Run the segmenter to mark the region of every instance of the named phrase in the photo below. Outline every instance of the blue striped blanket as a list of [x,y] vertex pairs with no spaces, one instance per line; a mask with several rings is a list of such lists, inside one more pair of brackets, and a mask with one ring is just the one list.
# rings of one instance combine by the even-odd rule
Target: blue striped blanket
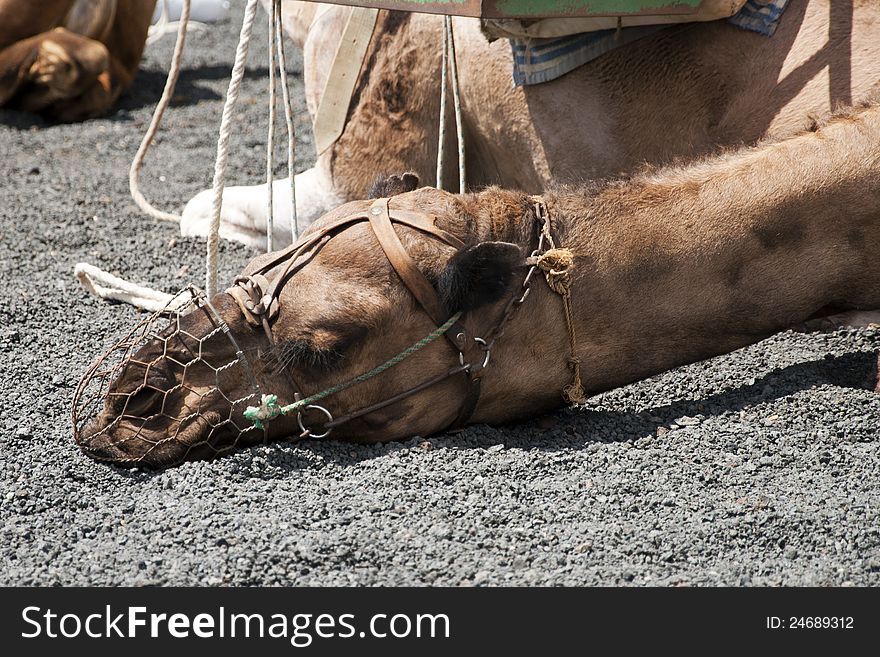
[[[610,51],[668,27],[668,25],[630,27],[619,30],[611,29],[557,38],[541,39],[510,39],[513,52],[514,67],[513,72],[514,82],[517,86],[537,84],[553,80]],[[772,0],[768,2],[749,0],[737,14],[726,20],[741,29],[753,31],[769,37],[774,33],[788,0]]]

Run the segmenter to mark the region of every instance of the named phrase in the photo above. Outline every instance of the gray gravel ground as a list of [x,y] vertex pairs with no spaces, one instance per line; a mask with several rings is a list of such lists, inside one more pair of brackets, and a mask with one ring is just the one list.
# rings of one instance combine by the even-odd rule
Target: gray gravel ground
[[[880,332],[872,330],[811,334],[786,333],[734,354],[680,369],[594,398],[587,406],[500,429],[477,425],[458,435],[366,447],[330,442],[253,448],[212,463],[192,463],[161,473],[119,470],[87,460],[72,443],[68,411],[74,385],[93,356],[138,317],[131,307],[103,303],[87,296],[71,275],[74,264],[83,259],[170,290],[202,280],[202,243],[177,237],[175,227],[143,218],[128,197],[126,170],[161,90],[173,40],[170,36],[148,51],[143,72],[115,115],[80,125],[50,126],[23,114],[0,112],[0,226],[2,406],[0,425],[0,584],[175,584],[712,585],[880,585],[880,451],[877,431],[880,397],[870,392]],[[237,17],[209,32],[193,33],[177,100],[147,167],[145,191],[159,206],[180,209],[187,198],[209,184],[221,103],[238,31]],[[248,71],[230,173],[231,180],[258,182],[263,173],[265,26],[261,20]],[[245,248],[227,244],[222,251],[226,280],[252,256]],[[301,142],[302,168],[313,158],[310,141]],[[309,132],[300,107],[301,135]]]

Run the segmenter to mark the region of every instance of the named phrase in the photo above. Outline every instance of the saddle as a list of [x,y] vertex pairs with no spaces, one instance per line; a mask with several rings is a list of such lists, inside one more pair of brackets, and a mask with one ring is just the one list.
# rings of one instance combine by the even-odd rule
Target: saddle
[[599,15],[560,18],[526,19],[500,19],[488,18],[482,20],[482,29],[490,41],[500,38],[528,39],[533,38],[552,38],[620,28],[708,21],[728,18],[741,10],[748,0],[702,0],[694,6],[682,6],[681,2],[666,2],[657,7],[642,10],[637,13],[617,14],[610,12]]
[[659,8],[623,15],[612,14],[582,17],[548,18],[537,20],[503,19],[482,19],[482,28],[488,39],[508,38],[512,47],[514,84],[518,86],[538,84],[551,81],[609,52],[677,24],[724,20],[741,29],[756,32],[768,37],[772,35],[789,0],[702,0],[685,7],[668,2]]

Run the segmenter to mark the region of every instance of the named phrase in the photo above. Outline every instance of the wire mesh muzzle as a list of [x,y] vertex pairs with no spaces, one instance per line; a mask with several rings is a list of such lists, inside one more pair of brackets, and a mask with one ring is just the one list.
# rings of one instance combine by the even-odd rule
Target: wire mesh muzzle
[[[143,319],[120,340],[95,360],[82,377],[75,392],[72,415],[74,439],[83,452],[94,459],[128,465],[171,466],[190,458],[211,458],[243,444],[255,444],[265,436],[241,415],[247,406],[259,401],[260,391],[252,369],[226,324],[201,291],[190,286],[178,294],[166,308]],[[204,313],[204,321],[199,321],[195,313]]]

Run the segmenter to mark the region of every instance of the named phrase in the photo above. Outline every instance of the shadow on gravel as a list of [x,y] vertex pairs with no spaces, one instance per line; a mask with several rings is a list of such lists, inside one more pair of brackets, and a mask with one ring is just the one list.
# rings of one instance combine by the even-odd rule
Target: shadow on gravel
[[659,412],[669,408],[671,420],[687,411],[695,411],[698,404],[711,414],[715,408],[720,412],[740,410],[745,407],[770,401],[821,385],[831,385],[836,387],[872,390],[877,376],[877,353],[872,351],[858,351],[837,356],[828,354],[823,359],[793,364],[770,372],[749,384],[713,395],[698,401],[686,400],[652,410]]
[[[198,83],[204,81],[228,81],[231,71],[229,67],[216,65],[190,69],[183,69],[180,73],[170,107],[177,107],[195,105],[202,101],[220,100],[223,94]],[[140,70],[131,88],[122,95],[114,110],[132,111],[144,107],[154,107],[161,96],[167,77],[167,71],[149,70]],[[268,80],[268,68],[246,68],[243,79],[249,80],[253,79]],[[109,118],[113,119],[112,113]]]
[[[485,448],[501,444],[507,447],[553,451],[582,448],[585,442],[625,442],[656,435],[658,427],[669,426],[676,420],[683,417],[723,415],[782,398],[821,385],[872,390],[878,374],[876,352],[853,352],[838,356],[829,355],[822,359],[794,364],[768,373],[752,382],[699,399],[687,399],[637,412],[600,411],[574,408],[559,411],[526,421],[498,427],[481,426],[479,432],[467,431],[381,445],[346,444],[334,441],[300,443],[306,448],[324,459],[345,467],[395,452],[410,450],[425,442],[432,448],[443,447],[456,449]],[[267,462],[275,467],[290,471],[296,468],[287,449],[266,456]]]
[[9,127],[20,130],[33,130],[52,125],[40,116],[35,114],[7,108],[2,108],[0,111],[0,124]]
[[[771,372],[753,382],[699,399],[687,399],[637,412],[623,412],[569,408],[526,421],[498,427],[474,425],[478,429],[382,444],[346,443],[332,440],[300,442],[297,446],[310,452],[305,455],[282,442],[275,442],[276,450],[254,452],[254,456],[264,461],[272,473],[253,469],[247,464],[224,471],[224,476],[242,477],[279,478],[314,465],[314,457],[345,467],[397,452],[442,447],[456,449],[488,448],[502,443],[506,447],[552,451],[582,448],[585,442],[603,443],[632,441],[655,435],[658,427],[669,426],[682,417],[723,415],[782,398],[821,385],[872,390],[877,376],[877,352],[853,352],[838,356],[827,356],[820,360],[797,363]],[[119,477],[136,482],[144,482],[162,474],[162,470],[127,469],[108,465]],[[243,448],[230,454],[242,454],[248,450]]]
[[[146,107],[154,107],[161,96],[166,81],[167,71],[140,70],[131,88],[125,92],[108,114],[91,120],[128,121],[132,120],[129,112]],[[203,101],[214,101],[223,98],[223,94],[198,83],[204,81],[228,80],[231,72],[229,66],[206,66],[201,68],[181,70],[170,107],[179,107],[195,105]],[[29,130],[59,125],[36,114],[4,108],[0,112],[0,124],[19,130]],[[247,68],[244,75],[244,79],[268,79],[268,70],[264,68]],[[299,75],[299,72],[290,71],[292,76]]]
[[[829,355],[819,360],[798,363],[772,371],[752,382],[698,399],[682,399],[669,404],[631,413],[570,409],[529,422],[533,426],[543,428],[555,419],[557,431],[544,431],[538,441],[523,442],[522,446],[536,447],[544,449],[571,446],[573,442],[581,442],[586,438],[591,442],[624,442],[655,434],[658,427],[669,427],[679,418],[699,416],[708,417],[727,414],[765,403],[774,401],[817,386],[828,385],[844,388],[873,390],[878,374],[877,352],[858,351],[837,356]],[[507,446],[521,446],[508,442]],[[579,436],[579,441],[575,440],[573,434]]]

